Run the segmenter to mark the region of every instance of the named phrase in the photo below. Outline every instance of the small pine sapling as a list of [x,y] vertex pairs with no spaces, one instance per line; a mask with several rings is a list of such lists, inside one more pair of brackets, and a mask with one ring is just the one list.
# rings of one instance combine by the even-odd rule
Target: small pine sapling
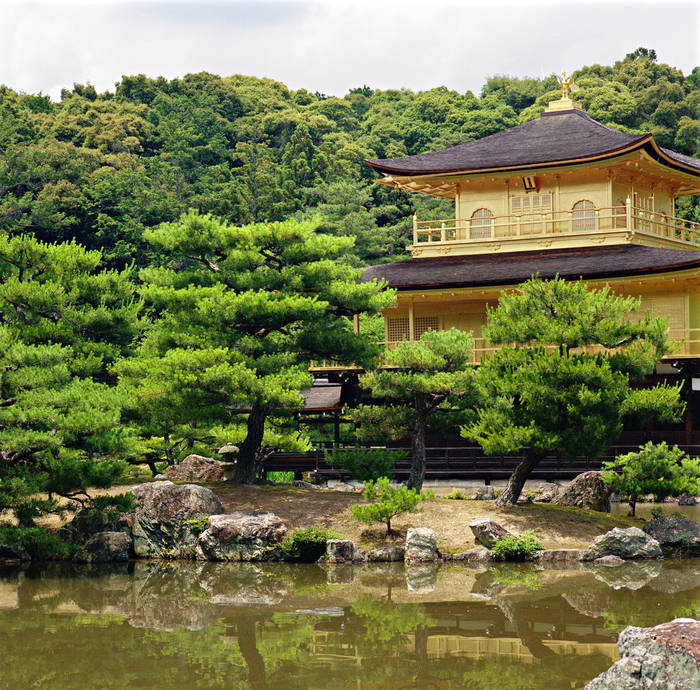
[[689,457],[676,446],[669,448],[665,442],[658,444],[649,441],[638,451],[619,456],[614,460],[603,464],[603,479],[615,492],[627,497],[630,508],[629,516],[634,516],[638,497],[652,493],[656,502],[661,502],[667,497],[687,494],[692,495],[696,494],[700,487],[700,459]]
[[391,526],[391,519],[399,515],[409,512],[420,512],[419,504],[428,500],[432,500],[436,497],[432,491],[426,491],[418,492],[403,485],[392,486],[388,477],[380,477],[376,482],[372,481],[368,482],[363,495],[370,503],[366,505],[356,505],[351,507],[351,511],[355,520],[370,525],[377,523],[385,523],[387,528],[386,536],[393,533]]

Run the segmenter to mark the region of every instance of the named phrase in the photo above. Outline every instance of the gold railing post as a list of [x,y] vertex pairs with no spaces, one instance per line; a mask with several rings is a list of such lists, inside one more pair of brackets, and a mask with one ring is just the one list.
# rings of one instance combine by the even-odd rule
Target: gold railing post
[[440,241],[445,243],[446,239],[446,225],[444,221],[441,224]]
[[629,232],[633,229],[632,216],[632,204],[630,196],[627,196],[625,204],[626,222],[626,227]]
[[418,226],[417,213],[414,212],[413,217],[413,241],[414,245],[419,243],[418,242]]
[[414,323],[414,303],[411,301],[409,304],[408,317],[409,315],[409,341],[413,342],[415,338]]

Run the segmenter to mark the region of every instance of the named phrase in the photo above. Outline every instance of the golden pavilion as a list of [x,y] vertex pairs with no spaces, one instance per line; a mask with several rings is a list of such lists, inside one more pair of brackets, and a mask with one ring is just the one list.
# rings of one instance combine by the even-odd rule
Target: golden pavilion
[[408,260],[365,268],[364,279],[382,279],[397,291],[397,304],[384,312],[386,344],[417,339],[428,329],[460,328],[474,333],[476,362],[489,351],[481,335],[487,305],[496,306],[500,294],[533,276],[586,280],[592,289],[608,285],[616,292],[641,298],[641,308],[668,318],[670,339],[679,344],[658,369],[658,375],[677,381],[682,378],[688,407],[683,431],[668,438],[684,444],[700,444],[700,225],[674,216],[677,197],[700,193],[700,160],[660,147],[651,134],[627,134],[595,121],[565,93],[562,99],[552,102],[539,118],[511,129],[439,151],[398,158],[365,161],[382,176],[376,181],[390,187],[454,200],[454,217],[441,220],[413,219],[413,239]]

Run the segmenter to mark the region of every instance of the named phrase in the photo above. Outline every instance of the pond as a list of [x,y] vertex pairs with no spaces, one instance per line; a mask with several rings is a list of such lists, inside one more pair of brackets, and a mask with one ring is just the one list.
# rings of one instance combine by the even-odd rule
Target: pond
[[629,562],[618,568],[576,564],[567,568],[540,570],[531,565],[454,566],[386,564],[325,568],[318,565],[260,564],[222,564],[166,561],[139,561],[116,567],[74,566],[62,564],[0,570],[0,646],[3,652],[0,688],[266,688],[472,688],[480,690],[579,688],[617,659],[616,636],[626,624],[649,626],[680,616],[697,616],[700,599],[700,560]]

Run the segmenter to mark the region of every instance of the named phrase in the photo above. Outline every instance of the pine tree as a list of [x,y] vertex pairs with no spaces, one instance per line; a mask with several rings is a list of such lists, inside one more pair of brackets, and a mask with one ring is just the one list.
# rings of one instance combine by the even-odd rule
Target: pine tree
[[[316,222],[284,222],[233,227],[210,216],[191,211],[183,216],[178,224],[165,224],[147,234],[148,240],[171,259],[170,267],[143,270],[143,295],[160,315],[144,343],[142,353],[155,353],[164,358],[170,350],[180,350],[183,360],[193,357],[192,351],[209,354],[224,349],[224,360],[201,370],[192,395],[212,394],[209,411],[225,429],[236,425],[236,418],[244,417],[246,425],[239,444],[238,477],[241,482],[253,482],[260,471],[268,438],[280,432],[280,424],[271,425],[277,418],[284,419],[303,405],[298,391],[312,382],[307,369],[312,358],[324,358],[365,364],[378,355],[378,347],[366,336],[353,333],[352,316],[375,313],[393,301],[393,295],[374,283],[360,283],[358,271],[334,259],[351,247],[353,239],[316,233]],[[219,388],[202,391],[201,382],[224,371]],[[208,434],[218,437],[212,418],[207,423]],[[193,422],[201,412],[191,410]]]

